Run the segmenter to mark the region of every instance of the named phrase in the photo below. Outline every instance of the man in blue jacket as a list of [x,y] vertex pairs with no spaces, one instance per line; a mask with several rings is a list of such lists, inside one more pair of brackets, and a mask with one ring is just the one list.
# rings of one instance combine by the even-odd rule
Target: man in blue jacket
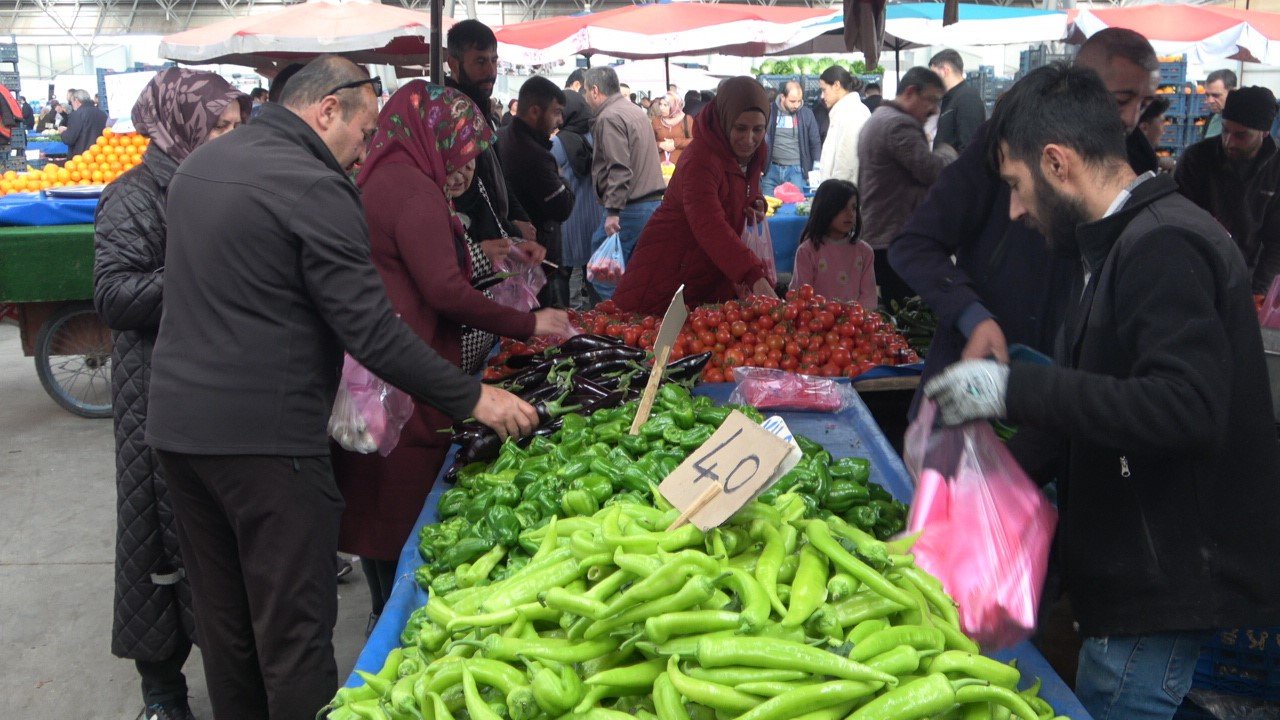
[[812,111],[804,103],[803,88],[799,82],[793,80],[787,82],[772,107],[766,139],[769,150],[769,162],[761,183],[761,191],[769,196],[779,184],[790,182],[804,190],[807,186],[807,176],[821,155],[821,141],[817,122]]

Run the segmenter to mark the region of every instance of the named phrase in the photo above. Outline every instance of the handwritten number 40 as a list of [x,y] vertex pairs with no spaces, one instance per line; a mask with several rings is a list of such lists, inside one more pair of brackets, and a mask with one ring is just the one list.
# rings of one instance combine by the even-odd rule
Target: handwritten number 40
[[[724,493],[733,493],[751,481],[759,470],[761,466],[761,459],[755,454],[749,454],[742,457],[724,479]],[[705,477],[717,483],[721,479],[720,475],[715,472],[717,462],[706,463],[714,459],[717,454],[741,435],[743,429],[738,429],[734,434],[694,462],[693,467],[698,473],[692,482],[696,484]]]

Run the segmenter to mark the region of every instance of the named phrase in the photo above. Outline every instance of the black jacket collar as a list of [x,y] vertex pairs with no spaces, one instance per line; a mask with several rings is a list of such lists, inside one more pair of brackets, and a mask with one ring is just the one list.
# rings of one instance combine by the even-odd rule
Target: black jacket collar
[[258,117],[254,118],[254,123],[265,126],[290,141],[301,146],[335,172],[345,177],[346,172],[339,164],[328,147],[313,129],[294,112],[277,103],[268,103],[263,105]]
[[1177,192],[1177,185],[1169,174],[1160,174],[1141,183],[1132,192],[1131,196],[1121,209],[1109,216],[1096,221],[1078,226],[1076,234],[1082,258],[1089,268],[1095,269],[1099,268],[1110,252],[1115,243],[1137,213],[1157,200]]
[[142,163],[151,174],[156,183],[162,190],[166,190],[179,165],[166,153],[157,146],[153,144],[146,149],[143,156]]
[[512,132],[526,136],[530,141],[535,143],[540,147],[550,150],[553,146],[549,138],[542,136],[531,126],[517,116],[512,118],[511,124]]

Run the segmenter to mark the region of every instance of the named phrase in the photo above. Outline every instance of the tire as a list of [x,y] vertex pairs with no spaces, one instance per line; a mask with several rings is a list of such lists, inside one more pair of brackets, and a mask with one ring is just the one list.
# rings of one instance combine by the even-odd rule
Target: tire
[[112,346],[110,334],[89,302],[78,302],[65,305],[53,313],[42,325],[37,335],[35,349],[36,370],[42,385],[51,398],[70,413],[87,418],[107,418],[112,416],[112,397],[111,376]]

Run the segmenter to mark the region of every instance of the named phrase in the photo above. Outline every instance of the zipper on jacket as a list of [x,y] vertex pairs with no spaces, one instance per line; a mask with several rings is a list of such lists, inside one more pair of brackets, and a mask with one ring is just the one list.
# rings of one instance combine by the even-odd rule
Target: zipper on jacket
[[1131,473],[1128,461],[1126,456],[1120,456],[1120,477],[1127,478],[1131,477]]

